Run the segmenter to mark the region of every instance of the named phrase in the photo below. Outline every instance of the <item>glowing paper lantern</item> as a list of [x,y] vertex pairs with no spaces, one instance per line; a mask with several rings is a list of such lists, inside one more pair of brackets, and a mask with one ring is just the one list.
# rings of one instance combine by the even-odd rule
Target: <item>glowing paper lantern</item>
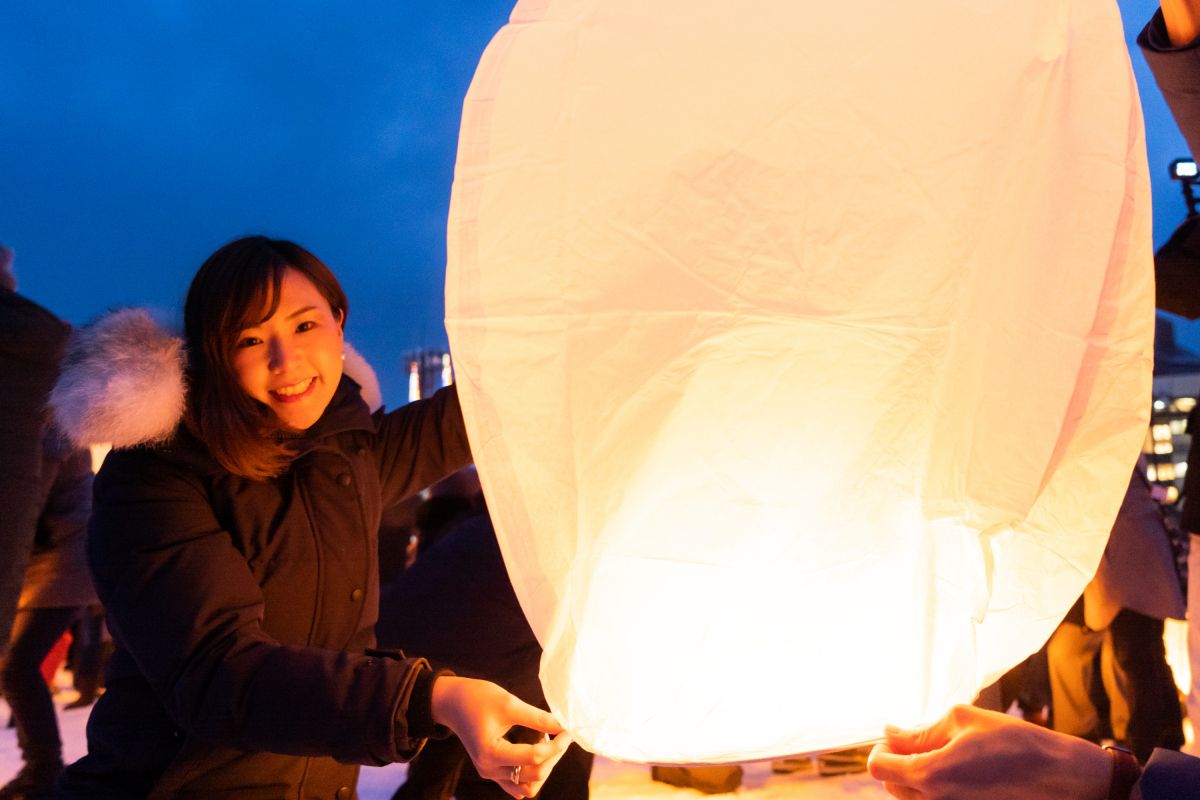
[[588,748],[621,759],[672,762],[740,760],[834,747],[879,736],[884,722],[919,723],[964,700],[1041,644],[1095,570],[1147,423],[1153,323],[1147,186],[1140,112],[1115,4],[1091,2],[869,2],[846,14],[837,4],[692,0],[534,0],[520,3],[483,56],[465,105],[449,228],[448,325],[471,442],[516,592],[544,648],[542,682],[553,709]]

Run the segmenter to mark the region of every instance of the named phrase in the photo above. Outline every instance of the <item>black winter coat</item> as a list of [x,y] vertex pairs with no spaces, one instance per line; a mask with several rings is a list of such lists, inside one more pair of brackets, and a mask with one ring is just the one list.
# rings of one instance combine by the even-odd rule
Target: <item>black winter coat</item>
[[428,704],[433,675],[424,661],[371,654],[378,606],[377,535],[382,509],[469,463],[470,455],[456,392],[451,388],[387,414],[370,415],[353,382],[344,377],[328,410],[299,443],[299,454],[286,474],[269,481],[251,481],[229,474],[183,428],[167,446],[112,452],[98,476],[87,550],[117,648],[109,668],[106,693],[97,704],[88,725],[88,755],[68,769],[59,787],[62,798],[263,798],[353,798],[359,764],[379,765],[412,757],[434,728]]
[[40,503],[45,494],[42,478],[42,442],[47,416],[44,408],[58,372],[58,364],[70,331],[69,326],[41,306],[6,288],[0,287],[0,443],[0,547],[0,656],[7,646],[41,509]]

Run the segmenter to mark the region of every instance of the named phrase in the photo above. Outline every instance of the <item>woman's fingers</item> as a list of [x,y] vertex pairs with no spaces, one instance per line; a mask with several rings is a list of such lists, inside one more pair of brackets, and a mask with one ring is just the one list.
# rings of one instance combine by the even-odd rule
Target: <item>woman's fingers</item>
[[496,740],[487,756],[495,760],[495,763],[508,766],[521,765],[524,770],[533,765],[539,765],[548,761],[555,762],[570,744],[570,737],[561,735],[552,739],[548,739],[532,744],[524,744],[511,742],[505,739]]
[[512,724],[519,725],[552,735],[560,734],[564,731],[552,714],[522,701],[514,696],[511,701],[509,712],[509,718]]
[[520,765],[520,782],[526,782],[549,772],[562,756],[569,741],[559,745],[558,739],[541,741],[534,745],[520,745],[505,739],[498,739],[484,752],[480,753],[480,763],[475,765],[488,772],[486,776],[495,780],[499,777],[511,778],[513,769]]
[[[502,784],[512,784],[514,776],[518,778],[520,783],[536,794],[549,776],[571,742],[570,736],[561,735],[553,740],[548,740],[533,744],[516,744],[501,740],[489,757],[497,759],[501,765],[495,772],[484,775]],[[513,773],[516,766],[520,767],[519,773]]]
[[[447,725],[458,735],[481,776],[494,781],[512,797],[523,798],[536,794],[571,741],[551,714],[522,701],[491,682],[443,675],[434,683],[432,705],[435,720]],[[561,734],[552,740],[547,739],[531,744],[512,743],[503,737],[514,725],[547,733]]]
[[[508,791],[514,783],[513,777],[518,778],[516,782],[536,792],[547,779],[572,740],[564,734],[552,740],[548,739],[534,744],[516,744],[500,738],[481,755],[477,767],[481,775],[497,782]],[[516,767],[520,768],[519,772],[514,771]]]
[[533,797],[536,793],[527,786],[523,784],[515,784],[510,781],[495,781],[506,793],[515,798],[526,798]]

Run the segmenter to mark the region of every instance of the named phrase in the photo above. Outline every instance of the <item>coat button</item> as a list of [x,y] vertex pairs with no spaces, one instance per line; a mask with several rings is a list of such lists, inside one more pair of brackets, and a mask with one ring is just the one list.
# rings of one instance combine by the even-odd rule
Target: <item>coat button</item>
[[352,601],[357,602],[361,600],[363,596],[363,591],[357,588],[352,591],[350,596]]
[[366,447],[359,447],[355,450],[355,454],[359,457],[365,457],[367,453]]
[[341,486],[346,487],[350,486],[352,481],[352,476],[348,473],[342,473],[337,476],[336,480]]
[[337,791],[335,795],[336,800],[349,800],[352,796],[351,789],[347,786],[342,786]]

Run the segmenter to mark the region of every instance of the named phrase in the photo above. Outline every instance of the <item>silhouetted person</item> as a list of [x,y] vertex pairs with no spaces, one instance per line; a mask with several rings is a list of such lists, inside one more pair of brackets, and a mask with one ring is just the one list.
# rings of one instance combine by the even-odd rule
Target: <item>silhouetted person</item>
[[55,782],[63,768],[61,739],[51,695],[40,668],[50,651],[87,606],[98,603],[86,564],[85,539],[91,507],[92,477],[90,451],[73,448],[52,428],[45,437],[42,485],[38,493],[40,514],[8,651],[0,663],[0,684],[10,707],[24,764],[17,776],[0,789],[0,800],[50,800]]
[[69,325],[44,308],[17,293],[12,250],[0,244],[0,388],[0,463],[0,630],[0,653],[6,650],[40,511],[38,503],[42,478],[42,436],[47,424],[46,403],[70,329]]

